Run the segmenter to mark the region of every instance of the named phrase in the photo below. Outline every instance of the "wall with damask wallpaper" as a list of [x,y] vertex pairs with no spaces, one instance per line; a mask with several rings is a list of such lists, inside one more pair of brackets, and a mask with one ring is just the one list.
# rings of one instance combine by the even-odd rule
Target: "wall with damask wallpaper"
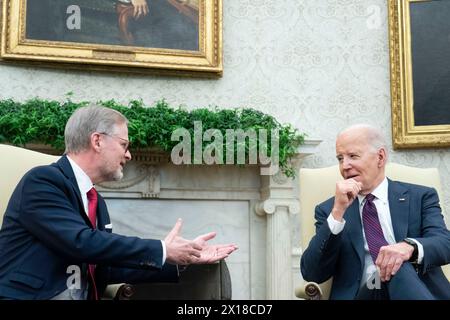
[[[303,164],[307,167],[320,167],[335,164],[334,140],[338,130],[353,123],[366,122],[380,127],[391,138],[389,64],[387,5],[385,0],[224,0],[223,38],[224,46],[224,77],[215,80],[159,77],[140,75],[125,75],[77,71],[70,71],[11,66],[7,64],[0,65],[0,99],[11,97],[22,100],[37,96],[44,98],[63,99],[66,92],[74,91],[74,99],[93,100],[114,98],[120,101],[139,98],[150,104],[164,97],[172,104],[182,104],[189,108],[200,106],[241,107],[251,107],[274,115],[282,122],[290,122],[310,137],[323,140],[316,154]],[[450,218],[450,149],[432,150],[391,151],[391,160],[408,165],[439,168],[443,187],[443,205]]]

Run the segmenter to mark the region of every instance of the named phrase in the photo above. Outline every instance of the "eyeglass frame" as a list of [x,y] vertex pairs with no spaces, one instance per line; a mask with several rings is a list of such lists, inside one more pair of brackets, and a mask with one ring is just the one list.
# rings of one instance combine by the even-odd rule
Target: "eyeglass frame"
[[125,153],[128,152],[129,152],[130,145],[130,141],[126,139],[119,137],[115,135],[110,134],[106,132],[97,132],[100,134],[108,136],[113,138],[117,138],[121,140],[126,142],[126,146],[120,144],[124,149]]

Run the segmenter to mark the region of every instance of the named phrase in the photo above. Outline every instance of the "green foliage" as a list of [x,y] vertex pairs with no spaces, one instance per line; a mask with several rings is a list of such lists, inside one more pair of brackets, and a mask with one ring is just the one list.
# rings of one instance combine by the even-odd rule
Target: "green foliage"
[[[163,99],[151,107],[144,107],[142,101],[133,100],[126,106],[120,104],[113,100],[98,102],[103,105],[117,110],[126,116],[129,121],[129,138],[133,148],[158,147],[167,152],[171,152],[172,148],[180,142],[171,140],[172,132],[179,128],[185,128],[194,136],[194,121],[202,121],[203,132],[208,129],[219,129],[225,138],[226,129],[241,129],[245,131],[253,128],[257,133],[259,129],[266,129],[269,133],[274,129],[279,131],[279,159],[280,167],[286,175],[293,177],[295,173],[293,168],[289,164],[289,159],[295,154],[297,147],[303,143],[305,137],[289,125],[282,125],[271,116],[252,109],[218,109],[212,110],[204,108],[187,111],[181,107],[173,108]],[[64,130],[66,122],[75,109],[88,104],[88,102],[72,102],[68,93],[68,100],[64,102],[51,101],[35,98],[22,103],[11,100],[0,100],[0,143],[10,143],[16,145],[24,145],[31,142],[37,142],[47,144],[59,150],[64,150]],[[267,153],[271,156],[272,150],[270,143],[272,139],[268,138]],[[247,140],[245,145],[246,155],[248,160],[249,144]],[[203,149],[210,143],[203,141]],[[224,138],[224,151],[226,142]],[[237,149],[235,144],[235,154]]]

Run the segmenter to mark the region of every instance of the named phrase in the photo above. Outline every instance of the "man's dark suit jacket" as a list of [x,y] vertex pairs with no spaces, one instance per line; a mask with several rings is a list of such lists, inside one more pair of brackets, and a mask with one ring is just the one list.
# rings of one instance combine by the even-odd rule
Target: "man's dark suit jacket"
[[[388,194],[390,213],[396,241],[400,243],[405,237],[414,238],[422,244],[424,249],[424,257],[420,269],[419,276],[434,296],[439,299],[450,299],[450,286],[440,266],[450,263],[450,234],[445,225],[439,204],[438,195],[434,189],[422,186],[388,180]],[[364,266],[364,244],[358,199],[356,199],[345,213],[344,218],[347,222],[342,232],[337,235],[333,235],[328,226],[327,219],[332,209],[334,202],[334,196],[316,207],[315,215],[316,223],[316,234],[305,251],[301,259],[301,271],[305,280],[321,283],[333,277],[330,299],[354,299],[358,293]],[[405,284],[405,290],[412,290],[412,288]]]
[[99,292],[103,291],[107,284],[125,282],[129,283],[159,281],[176,281],[178,277],[177,267],[169,264],[162,265],[163,248],[160,240],[149,240],[123,236],[111,233],[111,229],[105,229],[105,225],[110,224],[110,219],[104,199],[99,194],[97,214],[98,226],[94,231],[84,210],[83,203],[73,171],[67,158],[63,156],[58,162],[47,166],[36,167],[25,174],[14,191],[8,204],[0,233],[0,297],[16,299],[49,299],[67,289],[67,280],[72,273],[67,273],[70,265],[78,265],[81,270],[86,270],[86,264],[96,264],[96,282]]

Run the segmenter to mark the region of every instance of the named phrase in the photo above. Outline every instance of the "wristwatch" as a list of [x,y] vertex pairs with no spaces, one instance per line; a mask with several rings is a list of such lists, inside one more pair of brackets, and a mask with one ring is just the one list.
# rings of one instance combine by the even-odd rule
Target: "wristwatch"
[[408,262],[417,263],[418,259],[418,246],[416,242],[408,238],[406,238],[402,241],[412,246],[413,246],[414,250]]

